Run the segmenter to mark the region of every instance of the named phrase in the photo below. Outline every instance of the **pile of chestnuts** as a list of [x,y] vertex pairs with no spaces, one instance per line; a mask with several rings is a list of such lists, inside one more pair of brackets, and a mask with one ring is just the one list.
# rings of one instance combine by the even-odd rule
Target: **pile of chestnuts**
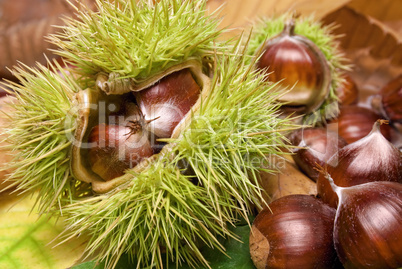
[[[335,93],[338,99],[339,109],[336,115],[331,115],[323,121],[293,132],[288,138],[294,147],[292,154],[293,160],[300,170],[313,181],[317,189],[317,194],[292,194],[267,200],[268,205],[258,213],[252,225],[249,242],[251,258],[256,268],[402,268],[402,163],[401,142],[402,74],[392,80],[369,99],[371,104],[363,104],[359,99],[360,90],[350,74],[344,73],[342,77],[343,83],[337,86]],[[312,98],[319,98],[328,94],[325,75],[328,71],[323,58],[314,46],[304,38],[294,34],[294,25],[288,23],[282,33],[268,40],[262,46],[262,53],[257,64],[258,68],[267,70],[267,78],[272,81],[286,84],[291,90],[283,98],[294,97],[298,100],[304,100],[303,93],[310,92]],[[308,104],[316,110],[322,103],[306,102],[302,105],[288,98],[286,105],[305,113],[311,112],[304,106]],[[307,75],[311,70],[313,75]]]
[[[295,161],[310,169],[304,169],[305,173],[317,182],[317,196],[303,194],[284,196],[269,203],[269,207],[263,209],[257,216],[253,223],[250,235],[250,251],[253,262],[257,268],[343,268],[398,268],[402,266],[402,156],[399,150],[383,136],[380,130],[381,124],[386,124],[385,120],[378,120],[373,124],[371,132],[364,137],[352,143],[345,145],[345,141],[330,131],[323,138],[318,135],[324,133],[323,128],[305,129],[306,134],[299,130],[293,134],[293,139],[305,148],[295,153]],[[321,149],[324,153],[333,150],[333,155],[329,158],[324,154],[319,154]],[[311,139],[313,130],[317,135],[317,140]]]

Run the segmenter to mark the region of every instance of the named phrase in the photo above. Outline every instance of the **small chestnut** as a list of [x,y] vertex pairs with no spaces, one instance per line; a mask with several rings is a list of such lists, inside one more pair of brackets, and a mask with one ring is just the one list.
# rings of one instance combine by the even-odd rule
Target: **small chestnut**
[[319,176],[319,172],[315,169],[316,165],[324,166],[329,159],[342,148],[347,145],[346,141],[336,133],[331,131],[324,127],[316,127],[312,128],[308,128],[300,129],[292,133],[289,138],[291,143],[296,147],[292,156],[295,162],[302,171],[313,180],[316,181]]
[[123,175],[126,170],[135,166],[142,160],[153,155],[154,151],[146,133],[142,131],[142,126],[137,122],[132,121],[126,126],[120,125],[100,124],[96,126],[91,130],[88,141],[89,143],[93,144],[88,153],[88,158],[90,166],[93,172],[97,174],[106,181],[110,180]]
[[381,89],[382,103],[382,107],[386,117],[388,119],[393,123],[397,123],[402,124],[402,73],[400,75],[393,79],[386,85]]
[[341,105],[349,105],[356,104],[358,103],[359,91],[357,85],[350,75],[346,74],[341,75],[344,80],[342,84],[336,89],[335,93],[338,98]]
[[[341,137],[344,138],[347,143],[352,143],[360,139],[369,134],[372,129],[373,124],[382,117],[369,108],[356,105],[349,105],[347,106],[341,106],[339,115],[334,119],[329,121],[328,128],[334,132],[338,132]],[[388,125],[382,125],[380,128],[382,133],[387,140],[391,141],[391,136],[392,128]]]

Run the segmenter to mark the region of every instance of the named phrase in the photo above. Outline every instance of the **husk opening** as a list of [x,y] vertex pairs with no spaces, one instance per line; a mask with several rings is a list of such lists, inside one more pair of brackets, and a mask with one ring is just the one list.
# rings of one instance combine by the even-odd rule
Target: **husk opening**
[[171,154],[171,146],[167,145],[158,153],[142,161],[137,165],[127,171],[126,175],[121,176],[109,181],[105,181],[92,171],[89,167],[86,155],[88,150],[82,147],[83,142],[87,141],[88,133],[94,125],[98,124],[97,118],[99,115],[99,102],[106,102],[105,106],[107,106],[107,100],[110,95],[121,96],[132,91],[138,91],[150,87],[164,77],[180,70],[189,69],[193,75],[197,83],[201,88],[200,96],[190,111],[188,111],[184,117],[174,129],[171,138],[175,139],[179,137],[181,132],[189,125],[192,115],[196,114],[202,99],[206,98],[210,91],[210,78],[202,72],[203,68],[201,64],[196,60],[192,59],[172,67],[159,74],[155,77],[149,78],[147,81],[149,85],[142,83],[140,87],[134,86],[120,87],[118,91],[108,91],[111,87],[104,87],[84,90],[77,93],[76,97],[78,109],[77,126],[71,151],[71,169],[74,177],[84,182],[92,184],[92,189],[95,193],[102,194],[110,191],[118,186],[123,185],[133,179],[129,172],[139,173],[149,168],[156,159],[161,157],[157,155]]

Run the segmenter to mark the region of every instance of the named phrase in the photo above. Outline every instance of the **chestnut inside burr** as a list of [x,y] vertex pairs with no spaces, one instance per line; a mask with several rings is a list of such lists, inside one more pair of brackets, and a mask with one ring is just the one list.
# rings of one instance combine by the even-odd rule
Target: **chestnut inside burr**
[[160,152],[165,143],[157,141],[161,138],[170,138],[174,130],[198,100],[201,92],[201,88],[194,77],[190,69],[186,68],[167,75],[149,87],[136,92],[119,95],[102,95],[98,103],[98,116],[91,119],[85,139],[88,143],[88,149],[82,152],[83,156],[91,170],[104,181],[108,181],[123,175],[127,169],[131,169],[147,158]]
[[266,78],[273,82],[280,82],[286,91],[279,99],[288,106],[299,109],[304,113],[313,111],[320,107],[329,93],[330,87],[330,69],[325,57],[318,47],[306,37],[300,35],[296,35],[294,31],[295,27],[294,21],[289,21],[284,27],[283,32],[267,41],[263,46],[262,54],[256,65],[257,68],[266,71]]

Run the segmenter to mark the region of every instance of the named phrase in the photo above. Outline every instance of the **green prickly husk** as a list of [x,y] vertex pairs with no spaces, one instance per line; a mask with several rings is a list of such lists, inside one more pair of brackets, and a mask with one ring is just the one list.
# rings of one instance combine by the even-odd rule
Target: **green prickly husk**
[[17,192],[28,192],[39,191],[38,199],[41,213],[60,203],[61,194],[67,192],[71,198],[73,190],[69,186],[72,180],[69,168],[69,151],[72,143],[71,138],[75,130],[76,114],[71,110],[75,92],[79,89],[77,82],[65,73],[57,75],[58,71],[63,72],[59,64],[55,63],[51,69],[38,64],[37,68],[32,68],[22,65],[16,68],[13,73],[19,79],[19,84],[11,82],[2,84],[7,86],[15,97],[10,105],[12,109],[12,115],[6,115],[10,120],[10,126],[4,126],[3,135],[8,145],[3,148],[14,154],[14,161],[4,168],[14,170],[7,180],[14,182],[11,186],[15,186]]
[[[129,78],[138,83],[172,66],[191,58],[197,59],[201,62],[208,61],[208,55],[213,54],[215,50],[221,50],[226,48],[221,44],[216,44],[220,32],[217,28],[218,20],[205,14],[206,1],[189,1],[165,0],[154,5],[145,0],[135,1],[117,1],[113,3],[96,0],[97,12],[86,9],[78,11],[78,19],[65,19],[66,26],[62,28],[63,32],[50,37],[50,41],[60,48],[54,52],[76,65],[77,71],[84,78],[90,78],[86,87],[90,87],[93,82],[93,76],[100,72],[117,74],[121,78]],[[124,8],[116,8],[116,3],[124,6]]]
[[304,36],[312,41],[323,53],[329,65],[331,74],[331,84],[329,94],[320,108],[304,117],[304,123],[313,125],[323,123],[325,123],[327,119],[335,117],[339,113],[338,104],[338,98],[335,91],[343,82],[342,75],[349,68],[336,40],[336,36],[331,33],[331,26],[323,26],[314,16],[294,18],[294,14],[284,14],[277,17],[264,17],[260,18],[254,23],[248,49],[246,53],[252,58],[256,57],[261,46],[269,39],[281,33],[286,22],[292,18],[295,19],[295,34]]
[[[288,146],[280,129],[295,128],[289,119],[279,119],[279,104],[275,101],[278,94],[274,86],[263,83],[258,73],[251,72],[250,66],[244,63],[244,58],[238,55],[217,59],[218,63],[210,95],[203,100],[201,106],[179,138],[168,140],[173,155],[163,155],[148,169],[138,174],[131,172],[133,177],[128,187],[105,195],[76,201],[63,208],[63,213],[68,219],[70,232],[65,235],[67,239],[89,231],[91,237],[87,251],[88,256],[94,255],[99,260],[106,260],[107,265],[113,267],[122,253],[128,253],[140,268],[153,265],[160,269],[163,255],[169,260],[180,264],[184,262],[196,268],[200,263],[208,266],[207,261],[198,250],[199,243],[224,251],[216,236],[233,237],[227,226],[234,225],[239,218],[248,216],[254,207],[261,207],[261,190],[257,182],[258,173],[262,168],[274,172],[276,167],[262,166],[268,163],[267,156],[283,154],[282,150]],[[182,163],[186,163],[195,174],[197,181],[181,172]]]

